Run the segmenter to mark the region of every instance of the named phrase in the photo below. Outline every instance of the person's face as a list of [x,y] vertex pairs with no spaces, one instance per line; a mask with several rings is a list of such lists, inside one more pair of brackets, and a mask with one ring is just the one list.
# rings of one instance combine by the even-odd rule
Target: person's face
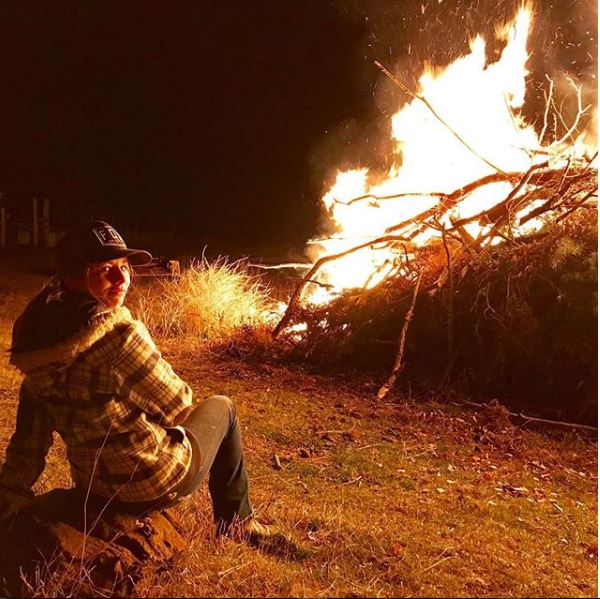
[[88,292],[106,305],[111,308],[115,308],[123,305],[131,280],[131,272],[129,262],[127,258],[118,258],[113,260],[91,264],[88,269],[87,280]]

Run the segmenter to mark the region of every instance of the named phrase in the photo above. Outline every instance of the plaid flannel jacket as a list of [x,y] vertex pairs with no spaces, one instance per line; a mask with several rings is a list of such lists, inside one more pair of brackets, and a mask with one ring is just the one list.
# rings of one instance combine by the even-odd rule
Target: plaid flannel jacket
[[90,326],[56,345],[27,352],[12,353],[11,360],[25,375],[21,388],[16,430],[7,449],[5,462],[0,472],[0,485],[11,493],[27,495],[44,468],[46,455],[52,443],[52,432],[58,431],[65,443],[72,476],[76,486],[97,496],[128,502],[152,501],[165,495],[184,479],[191,460],[191,446],[184,433],[175,424],[179,415],[192,404],[192,390],[175,373],[156,348],[145,326],[132,318],[128,310],[124,307],[98,314]]

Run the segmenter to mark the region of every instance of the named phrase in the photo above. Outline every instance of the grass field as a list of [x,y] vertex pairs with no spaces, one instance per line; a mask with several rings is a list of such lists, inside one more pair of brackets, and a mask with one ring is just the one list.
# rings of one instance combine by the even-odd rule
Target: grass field
[[[235,597],[240,596],[317,597],[418,597],[507,596],[597,597],[597,445],[573,435],[559,437],[513,428],[498,410],[469,411],[447,402],[418,401],[392,394],[383,403],[375,400],[377,381],[355,381],[316,377],[296,368],[248,363],[173,339],[157,342],[175,369],[193,388],[198,399],[218,392],[236,400],[243,430],[253,501],[261,519],[276,523],[305,550],[301,559],[289,554],[269,555],[232,542],[214,540],[206,488],[176,510],[190,545],[169,571],[138,583],[137,596]],[[0,348],[4,357],[0,372],[0,451],[2,456],[13,428],[20,375],[6,364],[12,321],[30,296],[44,283],[42,277],[21,275],[0,268]],[[63,450],[57,438],[36,491],[70,485]]]

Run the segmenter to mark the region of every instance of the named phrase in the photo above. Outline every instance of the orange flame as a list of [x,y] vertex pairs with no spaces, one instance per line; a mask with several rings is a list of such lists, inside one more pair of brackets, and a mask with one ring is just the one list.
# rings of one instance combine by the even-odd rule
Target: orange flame
[[[335,183],[322,200],[338,232],[330,238],[311,241],[313,258],[339,253],[385,235],[388,227],[411,218],[438,203],[440,198],[428,194],[450,193],[469,183],[496,172],[525,172],[532,166],[555,156],[557,160],[564,145],[557,142],[542,147],[542,138],[518,113],[525,100],[528,55],[527,42],[532,20],[531,6],[522,6],[514,21],[500,30],[499,37],[507,42],[498,62],[486,64],[485,40],[479,35],[470,44],[470,53],[459,58],[441,71],[426,70],[420,77],[418,95],[391,118],[391,126],[396,155],[401,166],[393,166],[382,183],[370,184],[368,168],[338,172]],[[375,286],[391,271],[396,254],[388,247],[371,246],[323,266],[318,279],[326,286],[310,285],[303,301],[323,304],[345,288]],[[498,182],[481,187],[453,209],[446,219],[468,217],[490,208],[504,199],[514,186],[510,182]],[[412,240],[415,245],[425,244],[440,233],[429,229]],[[469,223],[465,229],[475,237],[484,229],[477,223]],[[526,224],[530,228],[541,225],[533,219]]]

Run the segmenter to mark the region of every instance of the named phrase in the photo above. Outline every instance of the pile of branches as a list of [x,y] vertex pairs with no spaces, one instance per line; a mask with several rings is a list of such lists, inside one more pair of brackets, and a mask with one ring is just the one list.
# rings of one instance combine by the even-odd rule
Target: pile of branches
[[[451,193],[428,194],[440,198],[436,205],[413,218],[390,226],[382,236],[316,262],[294,291],[286,312],[274,332],[296,357],[326,367],[385,370],[388,374],[378,394],[383,399],[407,364],[420,381],[427,380],[437,386],[458,385],[473,393],[544,405],[559,415],[589,421],[596,414],[597,380],[597,169],[593,167],[590,161],[567,161],[561,169],[540,163],[525,173],[496,172]],[[311,285],[319,285],[319,275],[324,266],[361,250],[384,247],[392,248],[396,257],[392,272],[374,288],[347,290],[323,307],[303,302]],[[465,219],[451,219],[452,209],[475,191],[500,181],[511,182],[512,191],[494,207]],[[435,229],[438,237],[421,248],[412,243],[416,236]],[[399,196],[362,196],[349,202],[382,201]],[[474,221],[483,227],[477,237],[470,236],[464,226]],[[524,225],[533,219],[543,219],[543,225],[526,234]]]

